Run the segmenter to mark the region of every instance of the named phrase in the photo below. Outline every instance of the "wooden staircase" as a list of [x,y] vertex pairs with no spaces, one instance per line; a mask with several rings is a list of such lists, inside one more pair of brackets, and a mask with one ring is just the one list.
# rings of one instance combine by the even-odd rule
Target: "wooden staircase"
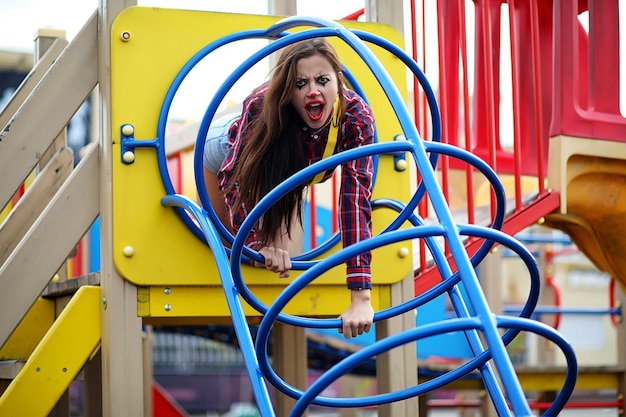
[[65,412],[69,412],[69,404],[62,400],[67,394],[72,381],[78,377],[85,378],[81,372],[99,350],[101,335],[100,288],[97,284],[97,273],[84,277],[51,283],[32,307],[0,351],[0,385],[1,389],[0,404],[0,415],[48,416],[56,407],[61,413],[64,406],[68,408]]
[[[0,223],[0,400],[0,416],[41,416],[69,414],[69,385],[77,378],[86,378],[86,374],[100,374],[99,350],[102,328],[99,276],[95,274],[67,280],[66,265],[68,257],[99,214],[99,154],[97,146],[91,146],[75,168],[73,151],[66,146],[66,127],[76,111],[89,96],[97,84],[97,15],[94,14],[71,44],[57,31],[41,31],[35,42],[35,65],[0,114],[0,176],[4,179],[0,194],[0,209],[6,209]],[[101,409],[101,401],[94,401],[94,408]]]

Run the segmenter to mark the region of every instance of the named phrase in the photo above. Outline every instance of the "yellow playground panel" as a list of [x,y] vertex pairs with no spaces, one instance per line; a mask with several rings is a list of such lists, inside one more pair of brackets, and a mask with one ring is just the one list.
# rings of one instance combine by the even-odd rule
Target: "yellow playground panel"
[[[237,31],[268,28],[281,17],[136,7],[132,7],[122,12],[113,23],[111,48],[113,187],[113,245],[115,265],[122,277],[139,286],[139,315],[149,317],[229,317],[229,313],[212,253],[209,248],[192,233],[172,208],[161,207],[160,199],[167,194],[159,172],[156,149],[152,147],[135,147],[134,162],[126,164],[122,162],[121,127],[127,124],[134,126],[134,141],[152,141],[156,138],[159,115],[167,92],[179,71],[199,50],[216,40]],[[349,297],[345,288],[345,266],[333,268],[302,291],[287,307],[287,313],[323,316],[340,314],[348,306]],[[340,39],[332,38],[347,69],[354,75],[370,103],[376,117],[379,141],[391,141],[400,131],[399,123],[383,91],[368,68],[351,48]],[[374,309],[389,307],[390,285],[400,281],[412,272],[411,242],[399,242],[374,251],[372,268],[375,287],[372,293]],[[381,156],[379,161],[374,198],[386,197],[405,202],[410,198],[410,170],[396,171],[392,156]],[[296,270],[288,280],[279,280],[275,274],[262,269],[245,266],[243,272],[245,280],[255,295],[269,305],[287,283],[300,275]],[[404,64],[392,54],[377,46],[369,45],[406,100],[406,72]],[[403,47],[402,35],[388,25],[358,22],[340,22],[348,27],[373,33]],[[373,225],[375,233],[379,232],[395,218],[396,213],[388,209],[374,210]],[[203,97],[199,92],[204,111],[212,97]],[[248,56],[232,58],[242,62]],[[256,314],[249,308],[246,313]]]

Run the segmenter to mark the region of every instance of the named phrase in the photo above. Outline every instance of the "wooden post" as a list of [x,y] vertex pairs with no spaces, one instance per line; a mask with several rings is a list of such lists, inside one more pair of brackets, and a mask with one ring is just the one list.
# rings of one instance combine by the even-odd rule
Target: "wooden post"
[[[66,39],[66,34],[64,30],[46,28],[38,30],[35,39],[35,45],[34,60],[35,64],[38,62],[52,45],[56,39]],[[41,158],[40,161],[38,170],[42,169],[56,152],[66,146],[67,134],[67,130],[63,129],[49,147]]]
[[103,417],[102,396],[102,372],[101,351],[98,351],[86,364],[83,370],[84,374],[85,394],[85,407],[86,415],[90,417]]
[[[53,44],[56,39],[66,39],[66,34],[64,30],[47,28],[38,30],[35,37],[34,62],[36,64]],[[66,147],[67,139],[67,129],[63,129],[48,148],[41,158],[38,166],[36,170],[37,173],[44,168],[56,153],[60,150]],[[57,272],[55,279],[64,280],[68,278],[68,267],[67,262],[64,262]]]
[[387,24],[395,28],[404,37],[404,0],[365,0],[365,14],[367,21]]
[[[301,390],[305,390],[307,386],[308,367],[307,366],[307,354],[306,331],[304,328],[292,326],[277,322],[273,328],[273,359],[274,367],[278,375],[288,383]],[[296,401],[276,390],[276,404],[275,408],[277,417],[288,417]]]
[[152,326],[148,325],[143,333],[142,345],[143,351],[143,369],[144,391],[144,415],[147,417],[153,416],[152,399],[153,364],[152,348],[153,336],[153,331]]
[[98,74],[99,86],[100,130],[100,209],[101,231],[101,280],[102,302],[102,339],[101,352],[102,363],[103,417],[132,416],[144,416],[144,383],[150,383],[143,380],[142,337],[142,321],[137,315],[137,288],[120,276],[113,263],[112,210],[112,163],[111,92],[110,68],[111,36],[112,22],[119,13],[131,6],[135,6],[138,2],[131,0],[99,0],[98,50],[99,66]]
[[296,0],[268,0],[268,15],[278,15],[291,16],[297,14],[297,4]]
[[[418,381],[417,354],[416,343],[412,342],[391,350],[376,357],[377,383],[379,393],[393,392],[417,385]],[[415,327],[415,316],[412,311],[375,324],[377,340],[390,336]],[[399,402],[378,406],[378,417],[406,416],[418,416],[418,399],[415,397]],[[391,305],[397,305],[414,298],[414,287],[413,274],[411,273],[401,281],[391,286]]]

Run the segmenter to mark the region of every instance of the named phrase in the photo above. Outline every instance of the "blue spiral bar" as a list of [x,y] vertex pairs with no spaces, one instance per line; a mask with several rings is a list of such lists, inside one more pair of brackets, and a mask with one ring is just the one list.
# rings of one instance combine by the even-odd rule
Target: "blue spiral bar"
[[[212,52],[227,44],[235,41],[253,38],[263,38],[266,31],[262,30],[250,30],[231,34],[219,39],[203,48],[188,60],[175,77],[166,94],[164,100],[159,116],[157,127],[157,139],[164,143],[167,121],[169,112],[176,93],[184,80],[195,66],[206,56]],[[165,146],[160,146],[157,153],[157,157],[159,169],[166,193],[170,195],[175,193],[167,167],[167,159],[165,153]],[[185,224],[192,232],[196,237],[206,242],[206,238],[194,223],[186,216],[181,208],[175,207],[176,212]],[[221,223],[212,207],[203,203],[203,206],[208,208],[208,214],[211,220],[216,226],[220,234],[226,238],[230,234]],[[195,172],[195,179],[197,184],[202,184],[205,180]],[[201,201],[204,197],[208,202],[208,196],[205,189],[203,194],[199,194]],[[215,111],[219,104],[219,100],[215,107]],[[199,192],[201,187],[197,187]]]
[[[324,172],[351,160],[381,153],[389,153],[398,151],[407,152],[412,150],[413,146],[409,141],[384,142],[367,145],[327,157],[309,166],[294,174],[287,180],[280,184],[264,196],[262,200],[249,212],[247,217],[242,223],[232,244],[231,263],[233,270],[235,281],[243,286],[243,279],[240,268],[241,260],[239,255],[245,248],[245,242],[252,229],[267,209],[279,198],[300,184],[307,182],[318,173]],[[303,270],[318,262],[293,261],[292,265],[294,270]],[[262,308],[262,304],[250,294],[246,301],[256,308]],[[263,262],[263,258],[257,252],[250,257],[258,262]],[[242,293],[245,298],[248,294]]]
[[[194,172],[199,198],[203,205],[207,210],[211,219],[216,225],[218,232],[228,243],[232,243],[233,237],[218,218],[210,203],[207,193],[203,186],[202,155],[207,131],[218,107],[227,93],[241,76],[261,60],[277,50],[285,46],[278,43],[273,43],[254,54],[240,65],[227,79],[213,97],[203,117],[197,137],[196,150],[194,156]],[[270,37],[267,30],[248,30],[237,33],[231,34],[217,40],[198,51],[183,67],[176,76],[167,92],[160,112],[157,130],[157,137],[162,143],[164,139],[168,114],[175,95],[184,80],[198,63],[209,54],[227,44],[238,41],[255,38],[264,39]],[[169,175],[163,145],[158,153],[159,168],[167,194],[173,194],[174,190]],[[205,240],[197,226],[184,216],[177,208],[177,212],[183,221],[199,239]],[[352,74],[346,69],[345,74],[355,91],[365,98],[365,94]],[[304,39],[325,35],[308,34]],[[251,254],[246,247],[245,251],[247,256]]]
[[[423,387],[414,387],[393,393],[375,395],[370,397],[346,399],[326,398],[327,401],[319,401],[319,394],[333,382],[366,360],[391,349],[423,338],[449,332],[480,328],[483,324],[476,318],[459,318],[437,323],[426,324],[418,328],[411,329],[397,335],[376,342],[345,358],[315,381],[299,398],[289,416],[300,416],[311,403],[331,407],[363,407],[394,402],[420,395],[436,388],[431,387],[427,390],[423,389],[434,380],[419,384]],[[571,345],[559,334],[544,323],[511,317],[494,316],[499,327],[512,328],[517,328],[518,332],[524,330],[536,333],[554,342],[564,353],[568,364],[565,384],[544,416],[556,416],[564,406],[574,390],[577,377],[577,361]],[[440,378],[440,386],[446,385],[460,378],[457,372],[451,372]],[[497,409],[499,415],[509,415],[509,411],[505,404],[504,408]],[[467,363],[459,368],[466,367]]]
[[[504,328],[509,328],[516,327],[520,330],[530,331],[545,337],[554,342],[561,350],[565,356],[567,364],[566,377],[563,387],[552,404],[544,414],[544,416],[549,417],[558,416],[561,411],[565,406],[574,391],[578,373],[578,365],[575,353],[570,343],[551,327],[541,322],[530,320],[526,320],[514,317],[502,316],[497,316],[496,319],[499,327]],[[511,378],[513,375],[507,375],[506,378]]]
[[[378,61],[371,51],[365,47],[359,38],[350,31],[337,28],[340,38],[350,45],[368,66],[383,88],[399,120],[407,138],[415,143],[419,152],[414,152],[417,161],[417,165],[427,190],[430,190],[430,196],[435,212],[446,231],[449,247],[461,275],[465,277],[464,283],[474,310],[484,323],[488,324],[483,330],[484,337],[489,345],[498,347],[493,352],[493,360],[500,372],[507,374],[514,374],[514,369],[502,343],[496,328],[491,320],[491,314],[477,278],[472,268],[462,243],[458,238],[458,234],[454,234],[456,227],[442,192],[438,187],[434,173],[428,165],[425,149],[415,128],[412,124],[407,110],[403,105],[399,93]],[[531,415],[530,410],[518,380],[513,378],[503,380],[514,411],[518,415]]]
[[[186,63],[175,77],[166,94],[160,113],[157,128],[157,160],[163,183],[167,194],[174,194],[174,189],[168,171],[166,157],[163,144],[165,136],[167,117],[176,93],[184,80],[198,63],[209,54],[227,44],[241,40],[270,38],[288,35],[284,33],[276,33],[276,26],[266,30],[248,30],[228,35],[215,41],[201,49]],[[259,51],[232,73],[212,99],[206,111],[197,137],[196,152],[194,156],[194,174],[197,184],[203,184],[202,177],[202,154],[204,142],[209,125],[225,95],[239,78],[256,63],[281,47],[273,46]],[[400,49],[378,37],[363,32],[363,36],[379,45],[386,45],[387,49],[393,53],[402,54],[402,59],[414,73],[423,89],[428,102],[431,107],[432,141],[441,141],[441,124],[435,94],[421,69]],[[211,219],[216,225],[218,232],[228,243],[232,243],[233,237],[219,220],[209,201],[205,188],[200,185],[197,190],[201,202],[208,212]],[[203,241],[204,237],[195,224],[185,217],[179,208],[175,208],[176,212],[190,230]],[[346,78],[356,92],[365,98],[366,96],[356,80],[348,70],[344,69]],[[437,159],[436,155],[431,155],[431,165],[436,166]],[[421,197],[424,191],[421,184],[416,194]],[[312,259],[312,255],[302,254],[301,258]],[[307,38],[313,37],[326,36],[322,34],[313,34]],[[244,248],[246,256],[250,256],[249,250]]]
[[[426,226],[422,228],[416,228],[394,231],[351,246],[343,251],[330,256],[304,273],[285,289],[276,300],[270,311],[266,311],[257,333],[256,346],[261,368],[270,383],[286,394],[297,398],[303,393],[283,382],[273,371],[264,350],[269,342],[270,330],[274,319],[293,325],[312,328],[329,328],[328,324],[334,324],[333,328],[341,327],[340,319],[317,319],[288,316],[282,313],[273,318],[295,295],[325,271],[344,262],[356,253],[404,240],[418,238],[428,235],[440,234],[441,230],[437,227]],[[515,250],[532,272],[531,290],[524,313],[528,316],[538,301],[540,278],[533,255],[520,243],[510,236],[499,231],[478,226],[463,226],[462,232],[468,232],[479,237],[488,237]],[[432,300],[458,283],[458,279],[450,279],[412,300],[376,313],[374,318],[375,322],[404,313]],[[484,352],[452,374],[456,379],[485,364],[491,358]],[[424,386],[425,392],[438,388],[450,382],[445,376]],[[341,400],[324,398],[314,402],[318,405],[334,405],[345,404]],[[507,345],[520,331],[508,330],[503,336],[503,340]],[[375,404],[374,402],[360,405],[367,406]]]
[[210,222],[207,213],[188,197],[179,195],[169,195],[162,198],[161,203],[164,207],[177,207],[188,210],[199,223],[213,253],[233,322],[234,327],[242,352],[257,404],[262,416],[275,416],[267,389],[263,379],[263,375],[259,370],[258,360],[254,354],[254,347],[241,302],[238,297],[238,291],[232,280],[225,250],[214,224]]
[[[622,312],[621,307],[615,308],[592,308],[590,307],[570,308],[554,306],[541,306],[533,309],[533,315],[552,314],[577,315],[614,315],[621,316]],[[519,313],[521,309],[518,306],[508,305],[503,306],[503,312],[508,313]]]
[[[372,52],[364,46],[361,40],[351,32],[335,24],[336,35],[352,47],[355,51],[368,66],[384,90],[399,120],[406,137],[415,145],[416,149],[412,152],[427,190],[431,190],[430,196],[436,213],[444,228],[450,249],[461,275],[465,277],[464,283],[472,306],[483,322],[490,324],[484,328],[485,339],[490,346],[497,346],[493,353],[493,359],[500,372],[513,374],[514,370],[499,336],[497,329],[491,320],[491,314],[464,247],[455,232],[456,226],[434,176],[428,161],[425,148],[410,118],[398,91]],[[505,389],[511,400],[513,409],[517,415],[530,415],[530,410],[518,380],[505,379]],[[244,239],[252,228],[245,229],[245,220],[233,244],[233,253],[237,250],[236,246],[243,245],[236,240]],[[300,18],[286,18],[282,24],[287,26],[292,22],[301,22]],[[476,350],[481,347],[474,342],[472,349]],[[259,204],[255,208],[262,207],[263,212],[267,208]],[[251,212],[246,221],[253,217]],[[281,39],[288,39],[296,34]],[[331,32],[324,36],[332,36]],[[498,396],[495,392],[491,394]]]
[[[156,140],[159,168],[167,194],[161,202],[164,207],[173,207],[194,234],[208,244],[213,253],[261,416],[274,416],[265,381],[297,400],[291,416],[302,415],[310,404],[332,407],[364,407],[399,401],[429,392],[478,370],[499,415],[532,416],[530,409],[505,348],[521,330],[534,332],[554,342],[564,352],[568,367],[565,383],[546,415],[557,415],[573,392],[577,374],[577,364],[573,349],[557,331],[543,324],[529,319],[536,310],[539,296],[540,278],[535,258],[519,241],[500,231],[504,221],[506,201],[504,189],[495,172],[481,159],[462,149],[441,143],[441,122],[435,94],[419,67],[404,51],[381,37],[361,31],[350,31],[337,23],[323,19],[294,16],[282,20],[265,30],[250,30],[228,35],[208,45],[191,58],[177,75],[166,95],[160,114]],[[254,65],[270,54],[292,43],[315,37],[337,37],[351,47],[369,68],[389,100],[407,140],[372,144],[340,153],[324,159],[291,176],[267,195],[252,209],[236,236],[232,236],[216,216],[203,185],[202,156],[206,134],[219,105],[237,80]],[[312,281],[330,269],[361,253],[394,243],[423,238],[442,277],[441,282],[411,300],[375,313],[374,323],[412,310],[445,293],[449,295],[458,318],[421,326],[377,341],[337,363],[304,392],[284,382],[272,368],[267,353],[271,328],[275,321],[310,328],[341,328],[341,319],[316,319],[289,315],[282,312],[288,302]],[[254,260],[262,263],[263,257],[245,246],[245,241],[254,226],[275,200],[318,174],[360,157],[410,153],[421,175],[421,182],[407,203],[384,198],[371,201],[373,210],[390,209],[398,214],[377,236],[347,247],[318,261],[310,260],[323,254],[339,242],[337,234],[317,248],[292,259],[293,269],[305,271],[283,290],[271,306],[266,306],[251,293],[242,276],[240,264]],[[208,105],[198,133],[194,158],[194,174],[202,207],[185,197],[175,195],[167,170],[163,142],[168,112],[176,91],[194,66],[209,53],[228,43],[249,38],[276,39],[243,62],[220,87]],[[320,395],[327,386],[365,361],[398,346],[432,336],[455,331],[464,333],[474,357],[455,369],[416,386],[389,393],[362,398],[328,398]],[[490,227],[456,224],[439,188],[434,172],[438,156],[443,154],[464,161],[479,170],[490,183],[496,197],[496,212]],[[531,284],[528,298],[518,317],[499,317],[490,311],[474,270],[496,243],[509,248],[521,258],[529,271]],[[377,58],[365,45],[364,41],[382,47],[399,58],[415,75],[424,90],[429,104],[433,129],[432,141],[423,142],[397,89]],[[247,324],[239,296],[263,315],[254,344]],[[439,224],[429,225],[414,212],[428,190]],[[460,236],[470,236],[484,239],[477,252],[469,258]],[[436,237],[446,240],[457,268],[454,273]],[[292,33],[286,31],[301,26],[314,26],[314,28]],[[350,82],[363,97],[355,79],[345,70]],[[491,359],[497,369],[502,389],[490,364]],[[231,251],[223,247],[221,237],[231,245]],[[197,221],[197,226],[184,212],[190,213]],[[487,348],[483,346],[479,331],[484,335]],[[412,227],[399,229],[408,222]],[[501,337],[498,329],[506,329]],[[458,287],[464,285],[465,295]]]

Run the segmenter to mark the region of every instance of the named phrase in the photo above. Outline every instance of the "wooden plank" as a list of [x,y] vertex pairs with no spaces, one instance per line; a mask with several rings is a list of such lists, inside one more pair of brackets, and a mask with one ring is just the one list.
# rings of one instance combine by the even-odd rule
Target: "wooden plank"
[[37,177],[0,227],[0,266],[4,263],[31,226],[71,173],[73,168],[73,152],[68,148],[64,148],[55,153],[51,161]]
[[6,360],[4,361],[0,361],[0,379],[9,380],[13,380],[15,377],[23,367],[26,361],[24,360]]
[[0,113],[0,128],[4,129],[11,119],[22,105],[41,80],[47,71],[58,58],[68,44],[67,39],[58,38],[54,42],[32,69],[14,93],[4,108]]
[[0,268],[0,332],[0,347],[4,344],[17,325],[48,283],[50,279],[98,215],[99,205],[99,185],[98,180],[99,148],[94,145],[72,173],[69,178],[4,264]]
[[62,281],[52,282],[48,285],[42,294],[42,297],[49,298],[58,298],[64,296],[73,294],[81,287],[86,285],[95,286],[99,286],[100,282],[100,274],[97,272]]
[[76,111],[96,86],[98,77],[97,72],[98,59],[97,54],[97,16],[95,12],[88,22],[50,68],[34,91],[19,109],[15,116],[0,133],[0,177],[4,183],[0,190],[0,207],[4,207],[21,184],[38,162],[41,157],[52,142],[69,122]]

